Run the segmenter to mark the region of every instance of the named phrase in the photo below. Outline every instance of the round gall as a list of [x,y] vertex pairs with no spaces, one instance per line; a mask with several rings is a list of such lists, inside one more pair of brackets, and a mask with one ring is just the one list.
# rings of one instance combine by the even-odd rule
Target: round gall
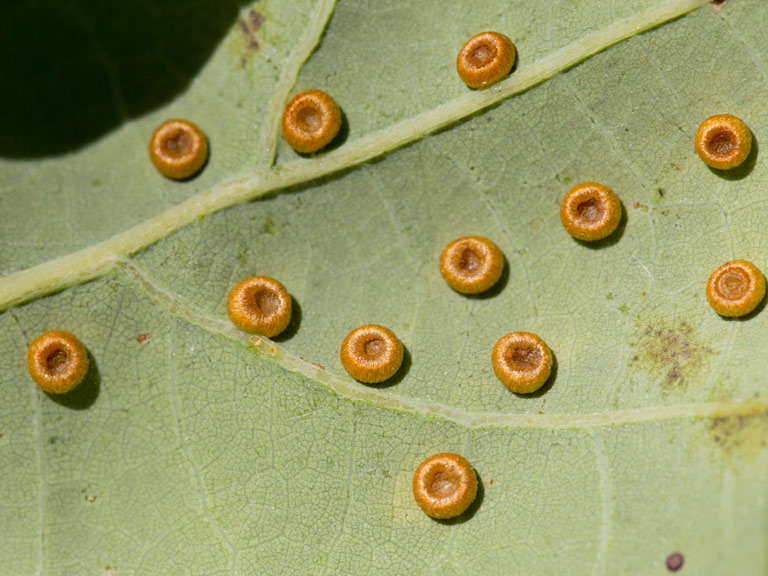
[[396,374],[402,363],[404,355],[404,350],[401,342],[391,330],[383,326],[371,324],[358,327],[351,331],[343,341],[340,354],[342,364],[346,371],[355,379],[361,382],[372,384],[382,383]]
[[723,317],[737,317],[746,315],[755,310],[764,298],[766,291],[765,279],[761,271],[751,262],[744,260],[734,260],[723,265],[713,272],[709,279],[706,289],[707,299],[714,310]]
[[260,334],[269,338],[275,337],[284,331],[290,322],[292,311],[292,300],[284,286],[278,281],[272,278],[264,276],[256,276],[243,281],[233,288],[229,295],[227,303],[227,311],[232,322],[239,328],[247,332]]
[[457,58],[457,71],[463,82],[472,88],[482,88],[494,84],[509,74],[515,62],[516,56],[516,47],[508,37],[500,33],[488,31],[479,34],[471,38],[460,51]]
[[440,272],[447,284],[456,291],[463,294],[475,294],[487,291],[496,284],[501,277],[504,265],[504,258],[503,254],[496,244],[486,238],[478,236],[467,236],[454,240],[443,249],[440,259]]
[[28,350],[27,359],[28,369],[32,378],[39,387],[46,392],[53,394],[64,394],[73,390],[83,381],[88,371],[89,363],[88,354],[86,349],[79,339],[69,332],[57,330],[44,333],[33,341]]
[[540,389],[550,377],[553,364],[553,359],[550,349],[540,337],[528,332],[512,332],[501,338],[494,347],[492,353],[492,365],[497,378],[512,392],[520,394],[530,394]]
[[621,202],[613,191],[606,186],[593,182],[585,182],[574,187],[568,192],[561,203],[560,216],[562,225],[570,235],[579,240],[590,242],[601,240],[611,235],[617,228],[621,220],[622,212]]
[[202,130],[193,123],[183,120],[169,120],[161,125],[154,133],[150,141],[149,149],[150,157],[157,170],[165,177],[178,180],[189,178],[197,173],[204,165],[208,157],[208,145],[206,137]]
[[465,512],[476,498],[478,487],[477,475],[471,465],[463,456],[453,453],[439,453],[428,458],[419,465],[413,477],[413,491],[415,500],[421,509],[428,515],[437,519],[448,519],[456,517]]
[[695,141],[696,150],[701,159],[709,166],[716,169],[727,170],[737,167],[743,163],[749,155],[752,147],[752,135],[750,130],[743,120],[730,114],[722,114],[709,117],[699,127]]
[[340,109],[332,97],[328,94],[319,90],[308,90],[293,97],[286,106],[282,120],[282,128],[284,139],[296,151],[302,153],[311,153],[319,151],[328,145],[336,136],[340,130],[342,118]]

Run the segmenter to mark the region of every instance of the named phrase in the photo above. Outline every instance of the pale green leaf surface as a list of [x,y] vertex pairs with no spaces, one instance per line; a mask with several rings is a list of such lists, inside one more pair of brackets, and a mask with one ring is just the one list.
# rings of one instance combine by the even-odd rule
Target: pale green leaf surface
[[[81,1],[65,10],[52,1],[29,13],[28,19],[53,11],[50,35],[67,35],[60,30],[62,20],[72,21],[75,50],[91,36],[94,62],[88,66],[89,81],[85,83],[83,102],[69,105],[65,111],[114,122],[114,129],[96,141],[63,156],[45,157],[36,161],[0,160],[0,187],[3,191],[0,240],[5,248],[0,268],[6,274],[68,253],[110,237],[206,189],[225,178],[254,167],[264,143],[262,128],[281,69],[310,19],[314,6],[310,0],[291,2],[262,2],[239,9],[235,0],[220,3],[214,11],[207,2],[171,1],[154,7],[149,3],[116,11],[109,3],[97,10]],[[206,133],[211,144],[211,159],[200,177],[181,183],[163,179],[148,160],[148,143],[153,130],[169,117],[192,118]],[[170,104],[135,117],[123,94],[149,98],[164,92],[164,82],[181,91]],[[7,107],[3,117],[7,131],[26,133],[16,109]],[[51,58],[48,45],[36,42],[34,46],[42,53],[28,56],[32,66]],[[205,63],[192,62],[174,50],[210,51]],[[17,135],[0,138],[0,151],[27,143],[25,136]],[[64,60],[51,80],[48,89],[55,94],[58,89],[54,82],[75,66]],[[15,21],[4,18],[3,25],[26,24],[39,34],[40,21],[28,22],[24,16]],[[117,42],[112,36],[118,34],[138,39],[112,48],[99,42]],[[231,29],[216,48],[216,32],[224,34],[224,26]],[[178,19],[177,28],[166,25],[164,19]],[[158,60],[158,67],[147,69],[147,60]],[[112,110],[104,119],[101,106]],[[57,137],[67,131],[50,129]],[[200,70],[185,70],[196,63]],[[88,129],[76,124],[72,131]],[[27,217],[31,206],[36,218]],[[125,59],[114,63],[109,57]]]
[[[711,270],[735,256],[752,260],[765,270],[766,164],[759,150],[753,167],[729,178],[705,168],[692,149],[696,127],[708,115],[729,110],[747,120],[759,144],[768,132],[767,5],[759,0],[731,0],[719,9],[708,6],[609,48],[559,76],[381,158],[205,217],[173,233],[93,280],[6,310],[0,318],[3,401],[0,405],[0,574],[665,574],[666,555],[679,550],[690,574],[763,574],[766,570],[766,413],[766,314],[728,322],[711,311],[702,289]],[[661,2],[490,2],[467,11],[463,2],[340,2],[317,48],[295,78],[281,78],[281,67],[303,59],[293,50],[330,4],[266,1],[228,8],[229,27],[185,89],[160,107],[128,115],[99,138],[63,155],[5,159],[0,172],[3,273],[14,272],[105,240],[235,175],[269,169],[269,113],[274,92],[322,87],[338,98],[349,126],[340,148],[449,102],[467,92],[455,74],[455,53],[473,32],[498,28],[517,41],[522,67]],[[429,520],[413,502],[410,479],[419,461],[438,451],[459,451],[471,461],[484,485],[478,504],[458,523]],[[288,287],[301,313],[277,343],[242,335],[228,323],[224,304],[233,284],[255,273],[275,276]],[[38,391],[26,373],[25,348],[37,334],[56,327],[76,333],[89,349],[94,367],[76,397],[56,400]],[[497,241],[509,261],[502,287],[483,299],[452,293],[439,276],[436,259],[445,243],[463,234],[483,234]],[[389,387],[365,387],[348,378],[338,360],[339,343],[351,328],[368,321],[388,325],[408,348],[407,367]],[[614,240],[591,248],[572,240],[559,225],[558,204],[571,184],[593,179],[613,186],[625,205],[626,223]],[[556,376],[544,392],[526,398],[510,394],[493,376],[489,353],[497,338],[514,329],[539,333],[557,357]],[[193,118],[208,133],[214,154],[200,177],[184,183],[163,181],[146,158],[146,141],[156,125],[171,116]],[[300,157],[279,141],[275,171],[321,159]],[[252,9],[266,18],[253,31]]]

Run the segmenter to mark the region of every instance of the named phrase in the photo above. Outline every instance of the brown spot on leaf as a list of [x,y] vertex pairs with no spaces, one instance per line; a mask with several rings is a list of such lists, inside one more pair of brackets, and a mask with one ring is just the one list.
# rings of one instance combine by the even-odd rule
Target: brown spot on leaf
[[254,9],[250,9],[249,11],[241,16],[237,23],[243,42],[242,53],[240,63],[243,68],[247,66],[250,58],[260,47],[259,41],[257,34],[267,18],[261,13]]
[[250,21],[251,28],[254,32],[259,30],[266,19],[264,15],[252,8],[248,13],[248,17]]
[[641,328],[635,344],[638,354],[634,355],[632,361],[642,363],[652,374],[662,376],[662,385],[666,391],[684,388],[689,380],[699,373],[708,356],[714,353],[712,349],[699,341],[698,337],[693,328],[687,322],[683,321],[676,325],[668,326],[661,323],[654,325],[648,325]]
[[764,404],[756,404],[754,412],[744,414],[715,417],[712,421],[710,428],[710,435],[715,445],[728,455],[738,454],[741,459],[753,456],[768,447],[768,411]]
[[666,560],[666,566],[668,570],[672,572],[676,572],[682,568],[684,563],[684,556],[680,553],[676,552],[669,555]]
[[136,336],[136,340],[139,344],[144,345],[148,343],[152,339],[152,335],[148,333],[141,333]]

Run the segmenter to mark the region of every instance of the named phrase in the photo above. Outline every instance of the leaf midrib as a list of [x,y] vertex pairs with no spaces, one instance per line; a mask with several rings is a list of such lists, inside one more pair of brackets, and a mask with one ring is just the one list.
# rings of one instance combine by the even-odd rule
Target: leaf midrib
[[[664,4],[613,23],[516,72],[507,79],[488,89],[469,92],[438,107],[363,137],[332,152],[311,160],[301,159],[268,169],[256,169],[240,177],[225,181],[133,227],[97,244],[9,275],[0,280],[0,310],[103,275],[120,262],[185,226],[203,217],[231,206],[281,191],[358,165],[414,142],[429,134],[467,118],[505,99],[528,90],[616,44],[676,19],[706,4],[710,0],[670,0]],[[312,27],[299,48],[291,55],[296,73],[322,35],[325,24]],[[267,136],[267,143],[272,142],[277,132],[279,109],[274,98],[266,126],[272,128]],[[335,1],[323,0],[316,11],[318,17],[330,17]],[[281,77],[281,93],[290,84]],[[269,150],[264,161],[270,163]]]

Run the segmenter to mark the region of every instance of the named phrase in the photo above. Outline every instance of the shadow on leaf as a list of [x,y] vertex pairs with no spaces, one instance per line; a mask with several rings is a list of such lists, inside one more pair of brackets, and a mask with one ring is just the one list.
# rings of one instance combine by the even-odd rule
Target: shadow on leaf
[[750,153],[742,164],[735,168],[728,170],[721,170],[708,166],[709,170],[714,174],[726,180],[733,181],[741,180],[750,175],[754,168],[759,154],[759,146],[757,138],[753,133],[752,138],[752,145]]
[[[0,67],[4,88],[0,93],[0,157],[31,158],[64,154],[84,146],[125,122],[169,102],[184,90],[209,58],[220,41],[237,20],[240,8],[247,0],[224,0],[213,5],[202,1],[172,0],[157,2],[74,1],[45,0],[38,2],[9,2],[0,9],[0,41],[3,51]],[[254,35],[264,17],[252,10],[239,23],[240,34],[248,35],[243,50],[259,49]]]
[[477,494],[474,501],[470,505],[465,512],[455,518],[445,519],[438,519],[432,518],[433,521],[441,525],[451,526],[464,523],[472,519],[481,506],[484,499],[485,489],[484,482],[479,473],[475,470],[477,476],[478,484]]
[[87,373],[83,381],[73,390],[64,394],[56,394],[46,393],[46,396],[56,403],[74,410],[84,410],[89,408],[94,404],[100,393],[101,381],[100,373],[95,359],[92,354],[88,351],[89,364]]

